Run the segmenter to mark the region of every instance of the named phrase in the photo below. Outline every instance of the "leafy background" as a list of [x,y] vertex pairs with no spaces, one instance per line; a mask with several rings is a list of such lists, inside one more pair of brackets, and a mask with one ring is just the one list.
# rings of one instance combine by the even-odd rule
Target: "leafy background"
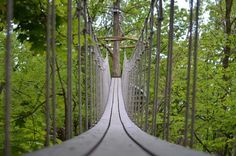
[[[219,155],[236,155],[236,61],[236,2],[232,1],[230,16],[226,17],[227,10],[225,4],[230,4],[231,0],[221,0],[217,1],[207,0],[201,4],[199,51],[198,62],[197,103],[195,138],[195,149]],[[44,147],[45,139],[45,110],[44,106],[45,100],[44,94],[45,86],[45,54],[46,44],[45,40],[46,32],[46,0],[15,0],[14,7],[14,31],[12,35],[12,43],[13,47],[12,60],[12,93],[13,99],[12,103],[11,128],[13,155],[20,155],[23,153],[36,150]],[[183,140],[184,118],[185,108],[186,80],[188,44],[188,9],[175,6],[175,23],[173,79],[171,111],[171,142],[178,144],[182,144]],[[57,11],[56,20],[57,39],[56,43],[57,47],[57,77],[56,81],[57,85],[57,130],[57,143],[61,143],[64,139],[64,114],[66,78],[66,41],[67,19],[66,10],[67,0],[56,0]],[[145,0],[128,0],[121,2],[122,14],[122,34],[126,36],[139,37],[144,21],[146,17],[150,2]],[[97,36],[111,36],[112,32],[112,12],[111,14],[112,1],[106,0],[89,0],[89,10]],[[0,0],[0,102],[1,106],[0,117],[0,142],[3,142],[4,134],[3,135],[4,113],[3,108],[4,74],[4,61],[6,21],[6,1]],[[165,5],[164,18],[162,30],[162,50],[159,99],[163,99],[165,82],[166,62],[167,47],[168,19],[169,12],[168,1],[165,1]],[[77,67],[76,56],[77,32],[76,1],[74,1],[73,7],[73,84],[76,84],[77,78],[76,73]],[[76,85],[74,85],[73,90],[74,130],[73,128],[74,135],[78,135],[78,105],[76,93]],[[162,120],[163,114],[161,110],[157,117],[158,137],[162,137]],[[153,102],[154,70],[154,64],[152,64],[151,103]],[[123,59],[123,52],[126,51],[127,55],[131,57],[132,49],[124,49],[120,51]],[[131,45],[136,43],[129,41],[121,43],[123,45]],[[153,51],[152,58],[152,62],[155,63],[155,54]],[[151,116],[152,110],[150,105],[150,126],[152,121]],[[84,83],[82,83],[82,93],[84,96]],[[3,151],[3,144],[0,144],[0,151]],[[103,54],[106,52],[105,48],[101,47]],[[230,19],[230,25],[225,22]],[[84,65],[82,65],[82,70],[84,74]],[[83,95],[83,108],[85,99]],[[156,43],[156,35],[153,42]],[[226,48],[230,48],[227,54]],[[230,32],[225,31],[228,28]]]

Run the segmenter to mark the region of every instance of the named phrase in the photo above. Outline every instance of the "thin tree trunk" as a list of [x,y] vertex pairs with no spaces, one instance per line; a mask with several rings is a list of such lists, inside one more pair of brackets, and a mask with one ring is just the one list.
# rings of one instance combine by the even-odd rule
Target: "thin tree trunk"
[[[226,43],[224,47],[224,56],[222,61],[223,65],[224,70],[225,69],[229,67],[229,58],[231,53],[231,49],[230,44],[229,37],[231,33],[231,20],[230,15],[231,17],[232,4],[233,0],[225,0],[226,7],[225,22],[225,31],[227,39],[226,38]],[[226,75],[224,75],[223,79],[226,80],[228,79]]]

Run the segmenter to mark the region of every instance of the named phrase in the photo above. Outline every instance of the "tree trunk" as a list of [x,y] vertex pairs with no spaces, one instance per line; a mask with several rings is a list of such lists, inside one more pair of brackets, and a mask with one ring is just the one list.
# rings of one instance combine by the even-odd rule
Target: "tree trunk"
[[[222,61],[223,65],[223,68],[226,69],[229,67],[229,60],[231,52],[230,42],[229,37],[231,33],[231,18],[230,20],[232,4],[233,0],[225,0],[226,9],[225,20],[225,33],[227,38],[226,41],[227,41],[224,47],[224,56]],[[226,75],[224,75],[224,80],[227,80],[228,79]]]
[[[112,72],[112,76],[117,77],[121,76],[120,75],[120,52],[119,54],[120,41],[117,40],[115,41],[114,42],[113,55],[112,60],[113,58]],[[114,18],[113,16],[114,20],[114,24],[113,29],[114,37],[117,38],[119,37],[120,33],[120,25],[119,21],[120,22],[119,18],[120,14],[119,9],[120,11],[120,0],[116,0],[114,3],[114,13],[113,11]]]

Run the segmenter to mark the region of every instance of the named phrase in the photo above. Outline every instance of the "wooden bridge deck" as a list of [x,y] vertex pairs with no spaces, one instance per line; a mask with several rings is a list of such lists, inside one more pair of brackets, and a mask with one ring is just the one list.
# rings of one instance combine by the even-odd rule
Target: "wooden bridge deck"
[[207,154],[191,150],[178,145],[173,144],[163,141],[144,132],[133,123],[129,118],[127,114],[124,106],[124,102],[121,89],[121,78],[113,78],[110,85],[110,89],[109,96],[107,100],[107,105],[104,113],[102,117],[95,127],[77,137],[58,145],[48,148],[43,149],[26,155],[33,156],[84,156],[88,155],[95,156],[144,156],[148,155],[169,156],[202,156]]

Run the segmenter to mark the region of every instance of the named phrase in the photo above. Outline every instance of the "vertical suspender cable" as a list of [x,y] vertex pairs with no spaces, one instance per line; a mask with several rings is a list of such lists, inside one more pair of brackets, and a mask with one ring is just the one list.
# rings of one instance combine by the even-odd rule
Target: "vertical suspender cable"
[[[138,124],[138,120],[139,114],[138,115],[139,111],[138,113],[139,101],[138,100],[140,96],[139,95],[139,91],[140,87],[138,82],[139,78],[140,77],[138,77],[140,72],[139,71],[139,66],[140,58],[138,58],[136,65],[135,81],[135,87],[136,85],[135,94],[135,118],[136,124]],[[139,55],[138,57],[140,57]]]
[[137,74],[136,76],[137,70],[137,61],[136,63],[137,59],[135,62],[135,63],[133,71],[133,82],[134,86],[133,91],[133,120],[136,124],[136,93],[137,87],[136,78]]
[[66,139],[70,139],[72,136],[72,0],[68,0],[67,9],[68,22],[67,25],[67,96],[66,113]]
[[101,104],[100,100],[101,102],[100,98],[101,100],[100,91],[100,84],[101,86],[100,81],[100,74],[99,63],[97,59],[97,67],[96,71],[97,73],[97,118],[99,121],[100,117]]
[[132,92],[133,94],[132,90],[133,92],[132,88],[133,90],[132,85],[132,68],[129,72],[129,78],[130,86],[129,91],[130,89],[129,100],[129,105],[128,109],[129,107],[129,113],[131,114],[129,114],[132,118]]
[[156,125],[156,119],[158,104],[159,104],[158,99],[159,82],[160,72],[159,73],[160,68],[160,61],[161,45],[161,29],[163,18],[162,1],[163,0],[159,0],[158,11],[158,15],[157,32],[157,42],[156,57],[155,72],[154,89],[154,99],[153,112],[154,110],[153,117],[153,124],[152,126],[153,134],[155,137],[157,132]]
[[[145,36],[145,40],[146,44],[145,46],[144,61],[145,59],[144,63],[144,90],[145,94],[147,92],[146,87],[147,85],[145,83],[147,81],[146,78],[146,72],[147,56],[147,51],[148,45],[146,41],[147,41],[148,28],[147,26],[148,22],[148,18],[146,18],[144,27],[145,33],[144,32]],[[148,120],[146,120],[148,117],[147,118],[148,114],[148,106],[146,102],[147,102],[147,98],[146,100],[147,97],[145,97],[144,104],[145,104],[145,108],[144,109],[145,113],[144,118],[145,116],[144,120],[145,118],[144,123],[144,128],[145,132],[147,127],[148,129],[147,124]]]
[[85,48],[84,52],[85,50],[85,130],[88,130],[88,87],[87,72],[87,53],[88,49],[87,36],[87,0],[84,0],[84,9],[83,7],[84,11],[84,45],[85,43],[84,48],[85,46],[84,50]]
[[129,97],[129,101],[128,112],[131,117],[132,113],[131,111],[132,109],[132,70],[130,70],[129,73],[129,87],[130,85],[129,90],[130,93],[128,99]]
[[[140,65],[139,69],[140,71],[138,75],[139,75],[139,85],[140,83],[139,98],[140,98],[139,101],[139,117],[138,115],[139,121],[139,127],[142,127],[142,124],[141,119],[143,114],[142,113],[143,100],[144,96],[143,87],[142,81],[143,71],[143,62],[142,57],[143,53],[143,49],[139,49],[142,51],[140,57]],[[144,44],[143,41],[143,32],[142,30],[141,40],[142,44]]]
[[167,67],[166,83],[165,90],[165,98],[164,115],[164,139],[168,141],[169,139],[169,129],[170,111],[171,93],[172,75],[172,62],[173,44],[173,33],[174,15],[174,0],[171,0],[170,3],[170,18],[168,42],[168,50]]
[[47,2],[47,43],[46,60],[46,90],[45,94],[46,98],[46,130],[46,141],[45,146],[49,146],[50,140],[50,100],[49,102],[50,98],[50,61],[51,43],[51,1],[49,0]]
[[97,67],[96,62],[97,64],[96,59],[95,57],[94,60],[95,61],[94,64],[94,117],[95,123],[96,123],[98,119],[97,116],[98,105],[97,90],[97,75],[98,77],[97,72]]
[[[144,109],[143,107],[145,102],[144,98],[145,100],[145,65],[146,61],[144,59],[144,63],[142,60],[142,68],[141,66],[142,70],[141,74],[142,88],[142,99],[141,104],[142,102],[141,115],[140,124],[141,130],[143,127],[143,115]],[[147,56],[145,54],[146,50],[145,49],[146,49],[146,45],[144,40],[144,36],[145,28],[142,30],[141,39],[141,40],[144,45],[144,49],[142,49],[143,52],[144,50],[144,54],[142,54],[143,57]],[[146,21],[145,22],[146,24]]]
[[11,107],[11,67],[11,50],[12,52],[11,45],[11,40],[12,26],[12,22],[11,22],[13,15],[13,0],[8,0],[7,3],[7,33],[6,44],[5,63],[5,84],[6,82],[5,90],[4,107],[5,117],[4,132],[5,136],[4,145],[4,155],[6,156],[10,156],[11,154],[10,134],[10,125]]
[[57,132],[56,125],[56,83],[55,79],[56,69],[56,29],[55,31],[56,25],[56,15],[55,0],[52,0],[52,97],[53,113],[52,111],[53,119],[53,143],[56,144],[56,130]]
[[192,22],[193,16],[193,0],[191,0],[190,3],[190,13],[189,30],[189,36],[188,53],[188,59],[187,76],[187,83],[186,100],[186,104],[185,108],[186,106],[185,113],[185,119],[184,136],[184,141],[183,145],[185,146],[189,143],[187,143],[188,137],[188,129],[189,113],[189,109],[190,93],[190,84],[191,78],[190,80],[191,76],[191,67],[192,51],[192,34],[193,20]]
[[92,65],[93,69],[92,67],[93,75],[92,73],[93,79],[93,124],[95,124],[96,120],[96,114],[95,116],[96,108],[96,67],[94,55],[94,48],[93,50],[93,58],[92,56],[93,60],[93,67]]
[[151,59],[152,51],[153,37],[154,31],[153,31],[154,15],[154,6],[155,0],[152,0],[151,3],[150,14],[151,12],[150,21],[150,34],[149,43],[148,60],[148,72],[146,85],[147,89],[147,96],[146,103],[146,107],[145,114],[146,112],[145,119],[145,131],[149,130],[148,129],[148,108],[150,101],[150,83],[151,67]]
[[131,90],[132,92],[131,87],[131,74],[130,76],[131,72],[129,71],[128,71],[128,76],[129,74],[128,81],[128,94],[127,98],[128,96],[127,102],[128,106],[127,104],[127,110],[129,115],[130,115],[130,111],[131,97]]
[[132,67],[131,74],[131,85],[132,83],[131,88],[131,117],[133,121],[134,119],[134,88],[135,90],[134,77],[135,67]]
[[96,87],[94,88],[96,88],[95,92],[96,90],[95,94],[96,108],[95,113],[96,123],[98,121],[98,117],[99,105],[99,91],[98,93],[99,89],[99,85],[98,87],[99,83],[98,85],[99,80],[98,67],[98,63],[97,65],[98,61],[96,55],[95,56],[95,61],[96,59],[95,66],[95,72],[96,72],[95,76],[96,74],[95,79]]
[[100,70],[100,80],[101,86],[100,90],[101,94],[100,93],[101,97],[101,101],[100,105],[101,105],[100,117],[100,119],[104,110],[104,99],[103,94],[104,96],[103,91],[104,91],[103,88],[104,90],[103,85],[104,87],[103,82],[103,68],[101,63]]
[[136,94],[135,96],[136,92],[135,94],[137,86],[137,85],[135,81],[136,79],[136,72],[137,68],[136,65],[137,65],[135,60],[135,64],[133,68],[133,103],[132,107],[133,111],[133,120],[135,123],[135,106],[136,100],[135,101],[136,98]]
[[[90,43],[89,48],[90,64],[89,68],[90,86],[90,102],[89,117],[89,125],[91,128],[92,122],[92,118],[93,102],[93,84],[92,75],[93,77],[92,72],[92,46]],[[89,36],[92,37],[92,30],[91,26],[92,22],[91,24],[91,19],[89,16],[88,24],[88,28]]]
[[101,83],[102,85],[101,80],[101,73],[100,64],[99,63],[101,62],[98,61],[98,68],[97,66],[98,75],[97,73],[98,79],[98,84],[97,82],[98,86],[98,90],[97,88],[98,96],[98,104],[99,102],[98,109],[99,107],[98,112],[98,118],[100,119],[102,105],[101,104],[102,99],[101,96],[102,95],[101,92],[102,94],[101,89]]
[[101,66],[100,62],[101,63],[99,59],[98,70],[98,76],[99,80],[98,78],[99,82],[98,80],[99,87],[98,94],[99,92],[98,96],[99,94],[98,98],[99,96],[99,109],[98,113],[99,119],[101,118],[102,110],[102,74],[101,76],[102,73]]
[[198,32],[199,22],[199,14],[200,0],[197,0],[196,12],[195,21],[195,26],[194,47],[193,60],[194,58],[193,66],[194,70],[193,68],[193,80],[192,97],[192,108],[191,125],[191,130],[190,145],[191,149],[193,147],[194,139],[194,133],[195,117],[195,111],[196,95],[197,75],[197,63],[198,47],[198,40],[199,36]]
[[[138,73],[137,74],[139,87],[138,92],[138,102],[137,106],[138,108],[137,113],[138,111],[137,115],[138,113],[137,120],[137,125],[141,126],[140,125],[140,119],[141,115],[140,111],[141,103],[142,91],[141,93],[142,88],[141,81],[141,77],[142,73],[141,75],[142,71],[142,62],[141,55],[138,57],[140,57],[139,60],[140,58],[138,68]],[[140,50],[143,50],[141,48],[140,46]]]
[[132,71],[132,79],[131,77],[132,81],[132,95],[131,100],[132,98],[131,103],[131,114],[133,115],[131,115],[133,122],[134,120],[134,96],[135,84],[134,80],[135,76],[135,66],[133,66]]
[[83,133],[82,132],[82,102],[81,85],[81,40],[80,42],[81,38],[81,17],[80,19],[81,13],[81,1],[78,1],[77,4],[77,11],[78,15],[77,13],[78,19],[78,52],[77,56],[78,72],[78,99],[79,107],[78,105],[79,111],[79,134]]

